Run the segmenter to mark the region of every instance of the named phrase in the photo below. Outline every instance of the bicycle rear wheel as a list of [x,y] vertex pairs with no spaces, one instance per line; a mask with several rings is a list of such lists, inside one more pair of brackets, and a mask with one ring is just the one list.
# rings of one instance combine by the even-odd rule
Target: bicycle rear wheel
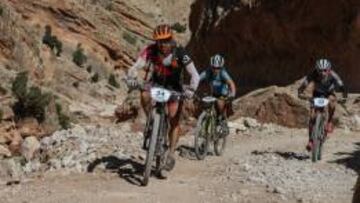
[[214,141],[214,149],[215,153],[217,156],[221,156],[224,152],[226,147],[227,139],[229,133],[229,129],[226,120],[222,120],[220,126],[221,127],[220,131],[215,130],[217,131],[214,133],[219,133],[214,137],[216,138]]
[[221,137],[217,139],[214,143],[214,149],[215,153],[217,156],[221,156],[224,152],[226,147],[227,140],[227,136],[223,136],[225,137]]

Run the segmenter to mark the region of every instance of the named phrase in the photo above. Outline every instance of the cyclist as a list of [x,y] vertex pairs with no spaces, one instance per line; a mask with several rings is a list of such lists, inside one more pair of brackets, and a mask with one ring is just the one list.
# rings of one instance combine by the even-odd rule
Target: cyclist
[[[315,68],[310,74],[305,77],[298,90],[298,94],[299,98],[306,98],[304,91],[309,85],[312,93],[312,97],[324,97],[329,99],[328,112],[328,118],[326,126],[326,131],[330,134],[333,130],[333,126],[332,121],[335,110],[336,101],[337,101],[335,94],[335,89],[338,88],[342,93],[343,99],[339,102],[346,102],[347,96],[347,91],[341,79],[336,72],[332,70],[332,66],[331,62],[327,59],[320,59],[316,61]],[[311,106],[310,112],[309,133],[309,141],[306,147],[306,149],[310,151],[313,143],[311,139],[311,129],[313,125],[315,114],[314,110]]]
[[[151,85],[160,85],[165,88],[180,92],[184,92],[187,98],[192,98],[199,84],[199,75],[191,58],[183,47],[177,44],[173,37],[173,33],[170,26],[166,24],[162,24],[157,26],[154,30],[153,35],[153,39],[155,43],[149,45],[142,50],[134,65],[129,69],[128,74],[127,83],[130,87],[137,85],[137,74],[138,70],[143,69],[146,71],[145,77],[143,79],[150,82]],[[179,137],[179,132],[180,128],[179,124],[179,120],[182,108],[182,101],[174,99],[168,102],[167,106],[167,110],[170,120],[170,129],[169,133],[170,147],[170,152],[167,159],[168,160],[167,165],[171,165],[168,167],[172,169],[175,164],[174,154]],[[148,87],[141,91],[141,104],[146,114],[149,114],[151,107],[151,99]],[[190,84],[188,88],[184,88],[182,77],[184,70],[191,76]]]
[[225,62],[224,58],[220,54],[216,54],[210,58],[210,67],[208,68],[200,74],[200,81],[206,81],[210,86],[212,96],[217,97],[217,103],[216,107],[219,117],[218,116],[219,121],[223,121],[224,118],[226,118],[226,99],[230,98],[231,99],[235,97],[236,93],[236,87],[234,82],[226,70],[225,65],[224,67]]

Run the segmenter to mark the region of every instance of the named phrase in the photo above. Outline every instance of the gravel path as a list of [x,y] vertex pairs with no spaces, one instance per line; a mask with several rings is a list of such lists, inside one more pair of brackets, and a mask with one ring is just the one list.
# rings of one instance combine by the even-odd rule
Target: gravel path
[[355,170],[359,169],[358,160],[360,137],[355,133],[341,130],[337,130],[326,143],[324,158],[320,163],[312,164],[304,148],[306,141],[306,131],[302,129],[289,129],[271,125],[244,128],[235,122],[229,140],[226,153],[221,157],[209,156],[203,161],[196,161],[191,150],[192,138],[189,134],[181,139],[176,167],[167,180],[160,180],[152,177],[148,187],[139,187],[144,153],[138,148],[141,144],[141,133],[131,133],[129,125],[101,127],[88,126],[84,127],[79,126],[70,132],[60,132],[42,142],[42,146],[49,148],[45,154],[53,158],[46,160],[39,160],[39,166],[34,168],[27,166],[29,175],[24,176],[19,184],[8,185],[0,184],[0,202],[257,202],[351,202],[352,194],[352,188],[355,183],[357,175]]

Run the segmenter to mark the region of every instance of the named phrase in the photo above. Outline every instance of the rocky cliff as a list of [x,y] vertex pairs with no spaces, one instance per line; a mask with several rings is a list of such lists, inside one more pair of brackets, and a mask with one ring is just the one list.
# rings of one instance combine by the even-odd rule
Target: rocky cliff
[[292,1],[276,0],[245,0],[239,1],[227,0],[221,1],[199,0],[193,4],[190,19],[190,25],[192,36],[189,47],[197,63],[203,67],[207,65],[209,57],[215,53],[219,52],[224,54],[231,72],[235,77],[241,94],[261,87],[272,85],[287,85],[300,78],[312,69],[315,60],[320,57],[325,57],[333,61],[336,70],[342,77],[352,91],[360,91],[358,68],[360,61],[360,2],[356,0],[339,1],[335,0],[296,0]]
[[[91,122],[112,121],[115,108],[125,99],[126,87],[121,81],[124,72],[131,65],[140,49],[151,41],[152,30],[159,23],[178,24],[186,28],[190,9],[189,4],[193,1],[170,1],[163,3],[157,0],[150,1],[128,0],[130,1],[114,0],[69,0],[65,1],[57,0],[5,0],[0,2],[0,78],[2,82],[0,86],[0,144],[13,146],[13,153],[19,152],[23,139],[34,136],[38,138],[50,134],[59,128],[60,118],[69,116],[72,123],[81,122]],[[39,93],[35,87],[39,87],[43,93],[49,93],[53,96],[46,109],[46,120],[42,122],[31,119],[19,117],[13,107],[20,97],[25,98],[24,94],[16,96],[13,91],[13,83],[17,74],[24,71],[28,72],[28,92],[32,86],[34,91],[26,95],[31,97],[31,93]],[[185,44],[189,38],[189,28],[176,35],[179,41]],[[58,112],[60,108],[62,112],[62,117]],[[25,108],[29,104],[21,105]]]

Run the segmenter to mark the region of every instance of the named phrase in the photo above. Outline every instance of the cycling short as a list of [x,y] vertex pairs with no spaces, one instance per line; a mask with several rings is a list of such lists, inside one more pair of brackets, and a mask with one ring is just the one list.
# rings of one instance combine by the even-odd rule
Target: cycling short
[[228,96],[226,95],[212,95],[219,100],[227,100],[228,98]]
[[316,91],[316,89],[313,93],[313,98],[319,97],[324,98],[328,98],[329,96],[333,96],[337,97],[336,96],[334,91],[324,92]]

